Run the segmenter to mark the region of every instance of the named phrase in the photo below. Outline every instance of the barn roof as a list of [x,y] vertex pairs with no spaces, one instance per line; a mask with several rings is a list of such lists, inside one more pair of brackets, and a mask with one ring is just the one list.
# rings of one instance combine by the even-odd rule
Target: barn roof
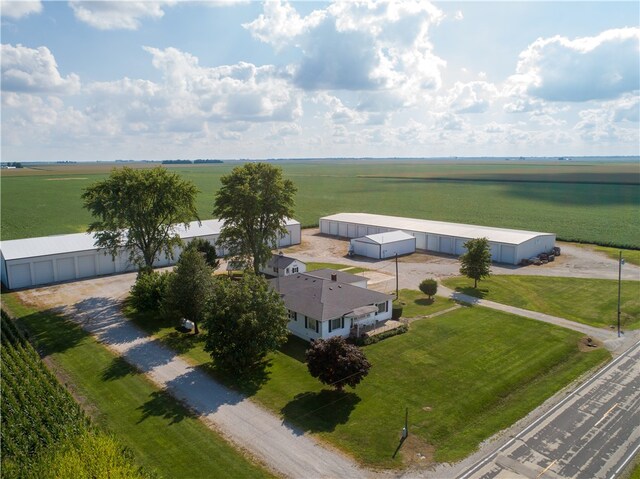
[[370,226],[389,228],[396,230],[420,232],[470,239],[486,237],[491,242],[510,244],[520,244],[539,236],[556,236],[551,233],[547,233],[464,224],[409,218],[363,213],[340,213],[324,217],[320,220],[338,221]]
[[[95,246],[95,238],[93,234],[79,233],[73,234],[58,235],[10,240],[0,242],[0,248],[2,255],[6,261],[27,258],[85,251],[96,251],[100,249]],[[183,239],[212,236],[220,234],[224,222],[217,219],[203,220],[200,224],[196,221],[190,223],[188,229],[181,225],[175,228],[179,236]],[[295,220],[289,219],[285,223],[289,225],[300,224]]]
[[354,239],[357,241],[365,242],[369,243],[373,243],[381,245],[394,243],[400,241],[404,241],[409,239],[415,241],[415,237],[409,234],[399,230],[370,235]]

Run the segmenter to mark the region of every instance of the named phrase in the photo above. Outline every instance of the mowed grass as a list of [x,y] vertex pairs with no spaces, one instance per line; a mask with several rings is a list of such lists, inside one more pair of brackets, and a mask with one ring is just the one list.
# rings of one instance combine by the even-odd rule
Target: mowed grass
[[421,292],[416,290],[403,289],[399,291],[399,299],[404,303],[402,317],[411,318],[430,315],[450,308],[458,304],[451,299],[435,296],[430,298]]
[[274,477],[230,446],[222,437],[208,428],[187,409],[165,392],[159,389],[122,359],[115,355],[78,327],[53,312],[39,312],[22,305],[13,294],[3,294],[2,300],[18,319],[18,324],[29,332],[39,351],[52,360],[56,368],[95,423],[116,435],[119,441],[130,449],[138,463],[166,478],[188,478],[235,477],[241,478]]
[[[557,233],[560,239],[640,248],[640,224],[637,220],[637,206],[640,202],[640,169],[635,163],[566,163],[562,164],[525,162],[447,162],[395,160],[379,161],[334,160],[330,161],[282,161],[277,163],[298,188],[295,217],[305,226],[317,225],[321,216],[341,212],[365,212]],[[7,239],[84,231],[90,220],[80,201],[81,189],[106,176],[104,165],[96,165],[94,174],[88,166],[79,165],[52,169],[48,175],[37,169],[37,176],[25,171],[2,176],[2,238]],[[219,178],[239,163],[228,162],[221,165],[177,167],[170,168],[195,183],[200,190],[196,206],[202,219],[211,218],[215,193],[220,186]]]
[[323,269],[332,269],[339,270],[353,274],[357,274],[369,270],[361,267],[356,267],[348,265],[336,263],[318,262],[307,262],[306,265],[309,272],[316,270]]
[[[450,278],[443,280],[443,285],[476,297],[548,314],[598,327],[617,326],[618,281],[612,280],[568,278],[532,276],[495,275],[479,282],[477,290],[473,288],[473,281],[463,277]],[[640,281],[622,281],[621,296],[621,322],[623,329],[636,329],[640,327]]]
[[[268,356],[266,368],[245,379],[222,375],[202,349],[202,340],[191,335],[180,335],[168,323],[161,327],[150,318],[138,321],[194,363],[204,365],[217,377],[304,430],[317,435],[371,467],[400,468],[421,452],[437,461],[453,461],[461,459],[477,448],[479,443],[523,416],[557,391],[585,372],[610,358],[605,350],[578,351],[580,334],[535,321],[477,307],[464,307],[433,318],[418,320],[411,324],[409,332],[363,348],[372,365],[370,373],[355,390],[348,389],[343,393],[334,392],[310,376],[304,363],[305,342],[294,337],[279,351]],[[405,408],[409,408],[411,442],[394,457],[404,420]],[[428,315],[432,310],[430,305],[417,312]]]

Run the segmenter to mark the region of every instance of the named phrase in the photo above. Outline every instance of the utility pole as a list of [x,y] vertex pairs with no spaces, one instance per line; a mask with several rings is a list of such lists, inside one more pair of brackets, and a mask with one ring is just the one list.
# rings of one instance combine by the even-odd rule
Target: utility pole
[[399,287],[398,268],[398,255],[396,252],[395,257],[395,261],[396,281],[396,299],[399,299]]
[[622,257],[622,250],[619,253],[619,269],[618,288],[617,319],[617,323],[618,337],[622,336],[621,335],[621,326],[620,322],[621,310],[621,268],[624,263],[624,259]]

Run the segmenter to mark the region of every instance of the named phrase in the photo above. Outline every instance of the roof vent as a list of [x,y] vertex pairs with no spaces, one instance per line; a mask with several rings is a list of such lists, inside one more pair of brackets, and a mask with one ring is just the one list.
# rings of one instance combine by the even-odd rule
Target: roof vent
[[332,273],[331,276],[331,281],[337,281],[337,273]]

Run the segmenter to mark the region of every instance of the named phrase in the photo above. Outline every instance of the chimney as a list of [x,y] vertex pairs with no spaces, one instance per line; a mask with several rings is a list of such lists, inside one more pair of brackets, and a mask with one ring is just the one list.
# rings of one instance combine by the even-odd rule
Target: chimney
[[331,276],[331,281],[337,281],[337,273],[332,273]]

